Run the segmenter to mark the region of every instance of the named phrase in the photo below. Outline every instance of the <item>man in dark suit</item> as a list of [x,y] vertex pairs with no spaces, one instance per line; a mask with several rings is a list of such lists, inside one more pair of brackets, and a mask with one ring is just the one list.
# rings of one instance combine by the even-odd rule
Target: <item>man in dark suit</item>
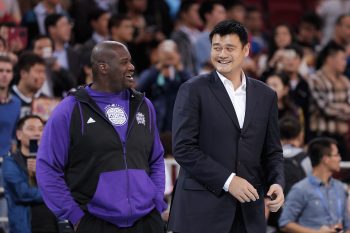
[[216,70],[212,73],[195,77],[182,85],[178,93],[174,108],[173,123],[173,150],[175,158],[181,167],[173,200],[169,223],[169,229],[175,232],[184,233],[259,233],[266,232],[266,224],[264,214],[264,198],[266,194],[266,206],[273,212],[277,211],[284,202],[283,188],[284,183],[282,151],[279,137],[278,122],[277,95],[268,87],[259,81],[246,77],[242,70],[242,63],[249,53],[249,46],[246,29],[239,23],[231,21],[224,21],[215,26],[209,37],[212,45],[211,54],[211,59]]

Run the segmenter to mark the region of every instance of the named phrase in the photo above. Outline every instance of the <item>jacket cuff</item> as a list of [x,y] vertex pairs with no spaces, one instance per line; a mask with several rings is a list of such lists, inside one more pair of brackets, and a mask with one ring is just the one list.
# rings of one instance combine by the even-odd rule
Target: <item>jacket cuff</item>
[[72,225],[76,225],[78,222],[85,214],[79,207],[78,205],[76,208],[75,206],[70,214],[69,213],[68,219],[71,223]]

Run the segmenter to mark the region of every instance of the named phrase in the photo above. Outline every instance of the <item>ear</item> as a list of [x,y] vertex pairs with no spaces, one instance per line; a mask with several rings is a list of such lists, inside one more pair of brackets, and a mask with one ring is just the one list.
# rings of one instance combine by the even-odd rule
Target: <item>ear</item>
[[22,139],[23,133],[21,130],[16,130],[16,136],[19,141]]
[[245,58],[246,57],[250,56],[249,55],[250,47],[250,43],[248,42],[245,46],[244,44],[243,50]]
[[98,63],[98,68],[100,72],[100,73],[105,74],[107,74],[109,70],[109,68],[108,64],[104,63],[100,63],[99,65]]
[[28,73],[28,71],[22,70],[20,72],[20,77],[22,78],[25,77],[23,78],[27,77]]

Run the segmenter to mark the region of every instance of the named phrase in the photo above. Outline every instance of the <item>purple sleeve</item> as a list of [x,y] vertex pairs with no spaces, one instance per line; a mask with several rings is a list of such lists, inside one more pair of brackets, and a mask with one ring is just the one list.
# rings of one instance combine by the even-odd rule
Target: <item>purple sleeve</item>
[[150,177],[157,189],[157,200],[156,207],[159,212],[163,212],[167,207],[166,203],[164,202],[165,180],[165,175],[164,154],[164,150],[161,142],[156,124],[156,115],[155,110],[151,102],[147,99],[145,99],[150,111],[150,115],[151,127],[153,127],[154,135],[154,140],[152,152],[149,162],[150,168]]
[[70,120],[75,102],[74,97],[67,97],[56,107],[45,126],[39,147],[37,158],[36,173],[38,184],[45,202],[51,211],[60,219],[68,219],[74,226],[84,214],[77,203],[75,202],[65,181],[64,172],[68,159],[69,136]]

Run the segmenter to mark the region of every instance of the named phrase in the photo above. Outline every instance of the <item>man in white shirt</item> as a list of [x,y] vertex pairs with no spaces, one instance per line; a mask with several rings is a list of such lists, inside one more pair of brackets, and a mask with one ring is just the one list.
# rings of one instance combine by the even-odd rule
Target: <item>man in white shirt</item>
[[266,204],[270,211],[275,212],[281,207],[284,201],[283,188],[284,182],[282,150],[279,137],[277,99],[276,94],[262,82],[246,77],[242,69],[243,60],[249,55],[249,47],[247,31],[242,24],[229,20],[216,25],[210,34],[211,46],[211,60],[216,70],[211,73],[192,78],[180,87],[174,107],[173,122],[173,147],[174,157],[181,167],[170,214],[169,227],[173,232],[182,233],[198,232],[205,233],[219,232],[224,233],[266,233],[266,223],[264,213],[264,195],[269,198]]

